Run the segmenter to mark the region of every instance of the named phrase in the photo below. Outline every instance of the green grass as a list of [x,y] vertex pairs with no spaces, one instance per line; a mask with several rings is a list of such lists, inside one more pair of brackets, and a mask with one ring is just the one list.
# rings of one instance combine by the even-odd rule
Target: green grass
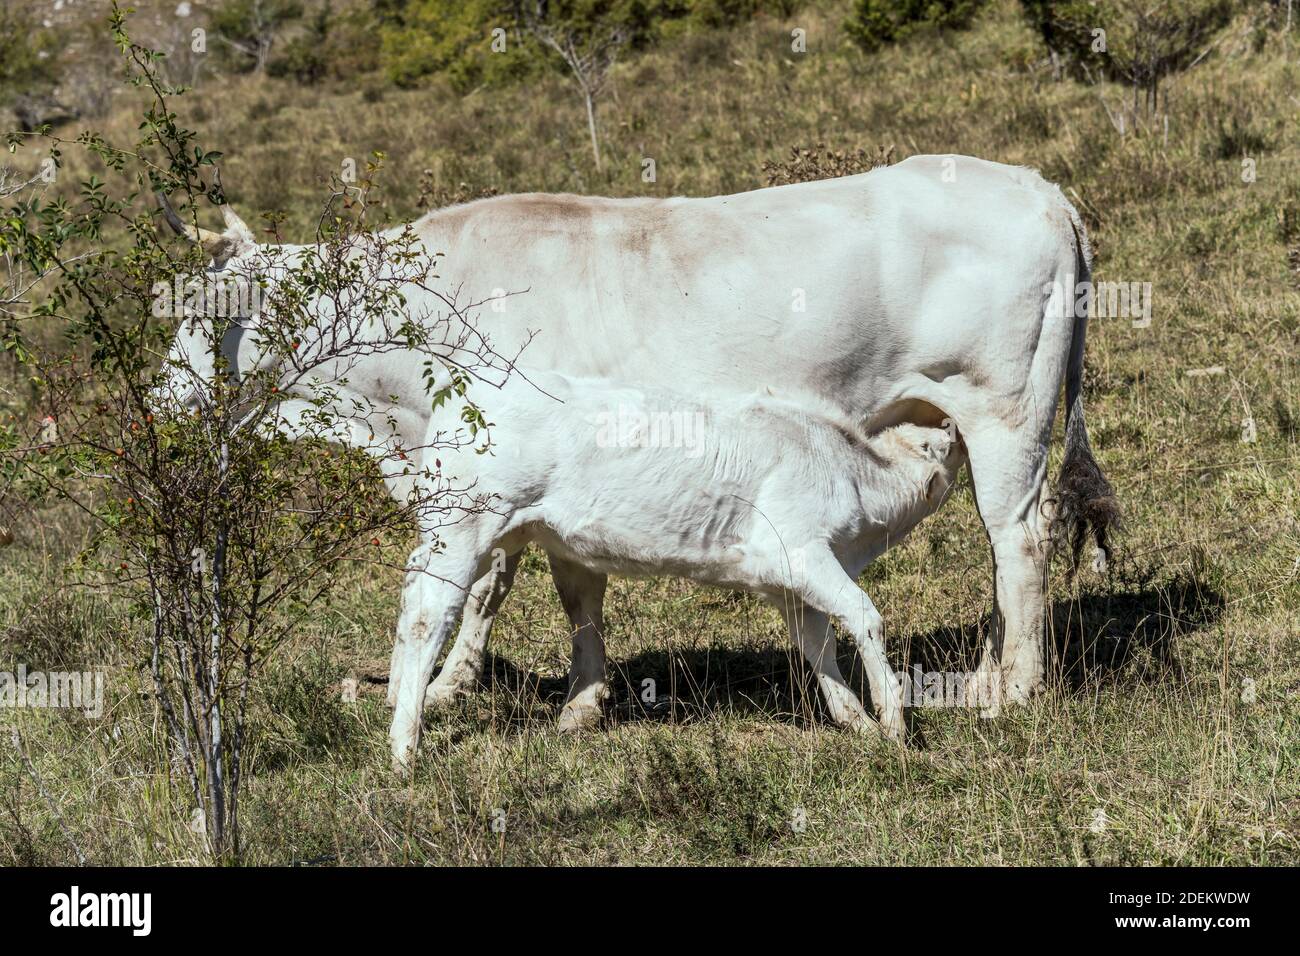
[[[273,662],[255,701],[256,736],[243,806],[248,863],[569,863],[1282,864],[1300,860],[1300,487],[1297,452],[1300,229],[1300,109],[1296,42],[1237,19],[1213,55],[1169,84],[1169,125],[1118,136],[1092,86],[1052,82],[1012,4],[1001,2],[966,31],[864,57],[840,38],[841,10],[690,36],[622,63],[603,111],[607,171],[592,170],[578,98],[562,80],[457,98],[437,86],[405,92],[338,85],[322,93],[251,78],[200,87],[191,104],[208,147],[226,150],[222,177],[240,210],[285,209],[289,237],[305,238],[319,184],[346,156],[389,155],[388,210],[411,215],[422,169],[441,186],[694,196],[763,185],[762,163],[819,140],[836,149],[895,144],[898,154],[957,151],[1038,167],[1085,211],[1098,253],[1097,278],[1154,282],[1155,318],[1146,330],[1109,318],[1090,326],[1086,396],[1094,446],[1127,511],[1120,556],[1109,575],[1053,579],[1059,687],[1033,704],[989,720],[967,711],[918,709],[909,750],[870,746],[825,724],[811,686],[791,666],[778,616],[755,601],[674,581],[611,581],[607,618],[614,700],[606,730],[570,739],[554,731],[568,657],[567,629],[540,555],[529,554],[493,637],[493,669],[482,691],[453,712],[430,717],[414,782],[400,787],[389,774],[383,689],[400,584],[394,571],[364,567]],[[65,863],[74,858],[58,816],[92,863],[202,862],[180,778],[170,776],[138,665],[114,651],[132,620],[106,596],[71,586],[62,566],[88,532],[67,508],[7,516],[19,540],[0,555],[0,659],[50,669],[82,663],[111,667],[110,706],[104,719],[0,711],[0,722],[18,726],[51,802],[0,738],[0,863]],[[885,618],[893,661],[967,667],[988,626],[993,571],[966,481],[947,507],[863,576]],[[5,411],[30,415],[24,382],[0,366]],[[672,702],[648,711],[638,699],[646,677]],[[789,54],[789,28],[808,29],[809,55]],[[656,158],[658,182],[640,181],[642,155]],[[340,682],[359,678],[358,703],[343,703]],[[126,107],[104,124],[111,133],[133,125]],[[1242,182],[1242,152],[1257,161],[1257,181]],[[1244,417],[1254,418],[1257,441],[1242,442]],[[1125,91],[1101,89],[1113,109]]]

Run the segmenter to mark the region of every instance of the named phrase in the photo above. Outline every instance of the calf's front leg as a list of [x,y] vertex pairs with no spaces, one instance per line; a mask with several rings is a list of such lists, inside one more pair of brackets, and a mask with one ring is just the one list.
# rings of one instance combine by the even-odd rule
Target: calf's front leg
[[[900,684],[885,655],[883,619],[869,597],[848,574],[831,552],[827,551],[808,558],[805,579],[795,583],[793,590],[807,604],[817,608],[836,618],[853,637],[866,672],[879,722],[879,730],[889,739],[902,741],[904,734],[903,710]],[[858,730],[870,731],[877,728],[862,725],[852,707],[843,698],[841,687],[856,699],[841,677],[838,682],[820,681],[833,717],[837,722]],[[833,643],[828,636],[830,661],[833,665]],[[837,707],[841,708],[846,719],[837,716]]]
[[838,725],[868,734],[878,733],[879,727],[868,715],[857,695],[846,682],[839,669],[836,657],[836,644],[829,617],[821,611],[795,598],[787,597],[780,607],[787,624],[790,639],[813,671],[831,719]]

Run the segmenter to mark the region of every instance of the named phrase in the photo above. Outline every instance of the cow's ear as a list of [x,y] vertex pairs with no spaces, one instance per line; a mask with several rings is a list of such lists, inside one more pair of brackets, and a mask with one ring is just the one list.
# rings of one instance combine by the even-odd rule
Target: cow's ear
[[252,230],[245,223],[233,210],[229,205],[222,205],[221,209],[226,229],[225,234],[242,242],[240,243],[256,248],[257,242]]

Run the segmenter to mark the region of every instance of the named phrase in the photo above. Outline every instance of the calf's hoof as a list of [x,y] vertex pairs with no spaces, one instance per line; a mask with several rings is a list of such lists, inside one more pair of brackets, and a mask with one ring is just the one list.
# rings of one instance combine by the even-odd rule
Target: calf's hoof
[[414,756],[414,748],[399,748],[395,747],[392,752],[391,761],[391,770],[394,776],[402,780],[409,780],[412,775]]
[[884,729],[880,723],[863,712],[863,713],[842,721],[837,721],[838,725],[864,738],[874,740],[884,739],[886,735]]
[[830,718],[838,726],[868,736],[878,736],[880,732],[879,724],[869,716],[858,697],[846,686],[825,680],[822,684],[823,695]]

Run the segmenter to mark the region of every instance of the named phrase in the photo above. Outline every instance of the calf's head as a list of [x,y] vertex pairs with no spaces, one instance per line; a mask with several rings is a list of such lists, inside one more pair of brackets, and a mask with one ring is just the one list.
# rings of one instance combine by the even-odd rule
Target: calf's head
[[899,538],[942,504],[966,459],[965,447],[950,420],[946,420],[943,427],[928,427],[907,423],[892,426],[872,437],[873,450],[884,459],[891,478],[887,483],[893,505],[890,524],[892,533]]

